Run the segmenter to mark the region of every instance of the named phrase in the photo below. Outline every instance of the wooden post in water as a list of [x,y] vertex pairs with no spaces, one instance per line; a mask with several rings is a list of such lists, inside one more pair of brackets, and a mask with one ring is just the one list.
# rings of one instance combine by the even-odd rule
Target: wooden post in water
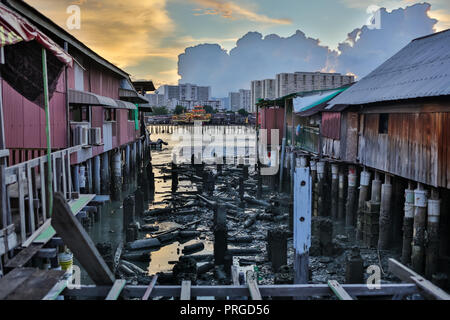
[[348,190],[346,208],[346,227],[349,227],[354,226],[355,222],[356,196],[356,182],[357,178],[356,171],[356,167],[354,166],[349,166],[348,183]]
[[309,168],[296,168],[294,181],[294,247],[295,251],[294,268],[294,284],[304,284],[308,283],[309,275],[309,249],[311,245],[311,212],[312,190],[312,181]]
[[341,221],[345,221],[345,177],[342,165],[339,170],[339,180],[338,207],[338,220]]
[[437,189],[432,189],[431,195],[431,199],[428,200],[428,208],[427,239],[426,252],[425,275],[426,279],[432,279],[432,276],[437,273],[438,269],[439,253],[439,228],[440,210],[441,200],[439,200],[439,194]]
[[339,166],[336,162],[331,165],[331,176],[332,180],[331,185],[331,216],[335,222],[338,218],[338,212],[339,190]]
[[227,254],[228,247],[227,244],[227,230],[226,211],[224,206],[220,205],[216,205],[214,209],[214,262],[216,266],[224,265],[225,261],[225,257]]
[[407,191],[405,189],[405,204],[404,209],[403,232],[403,238],[402,255],[401,262],[406,265],[411,262],[411,252],[414,226],[414,190],[412,190],[412,185],[410,181]]
[[359,194],[357,214],[357,225],[356,240],[360,241],[363,237],[364,223],[364,211],[368,196],[369,187],[370,181],[370,176],[371,178],[370,172],[366,171],[365,167],[361,174]]
[[110,192],[110,173],[109,160],[109,156],[108,152],[106,152],[101,155],[101,193],[104,194],[109,194]]
[[391,240],[392,220],[391,202],[392,198],[392,190],[391,177],[387,173],[385,176],[385,182],[382,186],[381,197],[380,216],[379,225],[379,235],[378,248],[382,250],[388,249]]
[[419,183],[417,188],[414,192],[415,196],[414,221],[413,244],[412,249],[412,255],[411,259],[412,265],[413,270],[418,273],[423,274],[425,265],[425,233],[426,225],[427,203],[427,192],[423,188],[421,184]]

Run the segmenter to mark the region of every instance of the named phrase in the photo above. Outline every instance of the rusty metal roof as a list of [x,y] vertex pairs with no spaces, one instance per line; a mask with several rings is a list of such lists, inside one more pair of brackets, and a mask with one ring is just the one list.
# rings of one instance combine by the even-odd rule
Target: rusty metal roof
[[70,104],[75,105],[85,105],[98,106],[102,106],[106,108],[121,108],[125,109],[136,110],[137,108],[135,104],[122,100],[118,100],[111,98],[95,94],[90,92],[74,90],[75,89],[69,89],[69,93],[68,96]]
[[354,105],[372,103],[377,102],[450,95],[450,29],[414,40],[372,72],[347,90],[331,101],[329,105],[326,109],[333,109],[333,106],[344,105]]

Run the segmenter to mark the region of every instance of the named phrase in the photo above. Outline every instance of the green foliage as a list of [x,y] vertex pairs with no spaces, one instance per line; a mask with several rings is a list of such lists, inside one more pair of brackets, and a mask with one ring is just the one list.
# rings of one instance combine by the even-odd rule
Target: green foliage
[[162,107],[155,107],[151,108],[153,109],[152,115],[168,115],[169,113],[168,109],[166,109],[168,108],[164,106]]
[[246,117],[250,114],[244,109],[240,109],[238,112],[241,116]]
[[215,111],[211,106],[207,105],[205,105],[204,108],[205,112],[209,114],[211,114],[215,113]]
[[184,106],[178,105],[177,105],[174,111],[174,114],[179,115],[180,115],[186,112],[186,108],[182,107]]

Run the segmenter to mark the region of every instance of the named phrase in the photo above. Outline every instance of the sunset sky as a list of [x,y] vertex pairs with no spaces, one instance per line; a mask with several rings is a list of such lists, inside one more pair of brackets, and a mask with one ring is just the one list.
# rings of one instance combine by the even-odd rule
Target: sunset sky
[[[67,30],[107,59],[123,68],[132,75],[134,79],[153,79],[156,85],[167,83],[177,83],[179,78],[177,69],[178,55],[183,53],[186,47],[204,43],[216,43],[228,51],[235,47],[237,40],[250,31],[257,31],[265,36],[274,33],[282,37],[290,36],[300,29],[306,36],[319,40],[321,45],[326,46],[333,50],[337,48],[338,44],[346,39],[349,32],[364,25],[370,16],[366,11],[370,5],[376,5],[390,10],[411,5],[417,1],[403,0],[243,0],[236,1],[204,0],[80,0],[76,1],[64,0],[25,0],[64,28],[68,15],[65,8],[73,3],[81,7],[81,30]],[[450,28],[450,0],[429,0],[431,8],[427,15],[439,21],[435,27],[436,31]]]

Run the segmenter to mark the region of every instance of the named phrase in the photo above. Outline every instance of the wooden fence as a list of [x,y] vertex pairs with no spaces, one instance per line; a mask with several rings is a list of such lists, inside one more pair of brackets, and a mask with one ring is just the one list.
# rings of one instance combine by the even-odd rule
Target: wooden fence
[[[2,213],[3,228],[6,228],[5,224],[16,229],[21,238],[12,241],[4,250],[8,249],[10,250],[16,246],[26,243],[28,239],[32,238],[46,222],[50,218],[46,176],[48,161],[47,156],[43,156],[9,167],[3,168],[2,172],[4,172],[3,192],[6,192],[6,209]],[[75,147],[55,152],[51,154],[52,168],[52,184],[54,192],[61,192],[68,201],[72,198],[72,180],[70,162],[71,154],[81,150],[81,146]],[[0,255],[5,253],[0,251]]]

